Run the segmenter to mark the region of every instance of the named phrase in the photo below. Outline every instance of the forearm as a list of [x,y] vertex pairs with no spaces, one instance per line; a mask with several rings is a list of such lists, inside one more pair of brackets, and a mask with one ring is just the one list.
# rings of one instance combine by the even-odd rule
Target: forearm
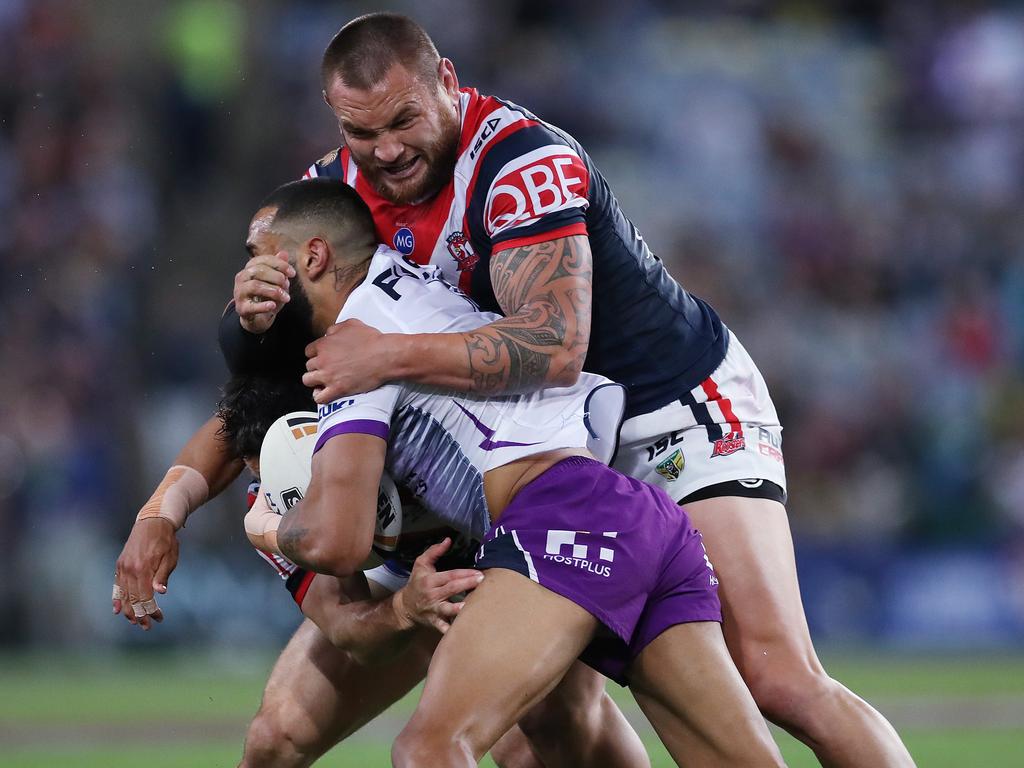
[[[310,595],[303,604],[303,612],[314,621],[333,645],[347,651],[363,663],[380,663],[391,659],[405,650],[415,635],[415,625],[398,614],[395,594],[375,600],[369,598],[346,603],[320,604],[307,607]],[[317,576],[314,582],[325,580],[331,577]]]
[[484,395],[494,395],[531,391],[550,386],[570,386],[576,382],[587,354],[591,322],[592,269],[589,242],[585,236],[573,236],[499,251],[491,256],[490,273],[494,294],[506,316],[472,331],[463,333],[387,337],[395,361],[393,378]]
[[572,385],[582,369],[586,346],[566,346],[566,324],[558,315],[529,307],[521,312],[466,333],[391,335],[386,337],[394,359],[393,380],[410,381],[434,387],[484,395],[498,395],[533,391],[547,387]]
[[211,417],[190,439],[175,458],[174,462],[137,517],[137,521],[153,518],[161,518],[168,521],[178,530],[183,526],[187,517],[207,501],[221,492],[239,473],[243,463],[233,457],[218,433],[221,421],[216,417]]
[[222,423],[219,417],[215,415],[200,427],[181,450],[174,460],[174,465],[188,466],[199,472],[205,480],[209,488],[207,500],[214,498],[229,486],[240,474],[244,466],[240,457],[235,457],[227,443],[219,434]]

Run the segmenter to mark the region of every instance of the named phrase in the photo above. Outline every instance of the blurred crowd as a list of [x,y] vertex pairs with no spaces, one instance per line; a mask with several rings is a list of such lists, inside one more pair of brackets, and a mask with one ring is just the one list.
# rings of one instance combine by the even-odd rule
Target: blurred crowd
[[[905,549],[964,546],[1024,556],[1024,11],[1012,3],[704,3],[506,0],[409,1],[390,5],[419,19],[455,64],[463,83],[518,102],[578,137],[608,176],[622,205],[678,280],[716,307],[762,368],[782,417],[792,522],[797,545]],[[187,437],[213,410],[225,372],[216,348],[215,325],[245,254],[242,244],[249,215],[259,199],[337,144],[336,125],[319,95],[319,54],[341,23],[373,7],[359,2],[195,0],[155,3],[0,0],[0,130],[0,323],[0,535],[10,576],[0,582],[0,644],[101,633],[113,562],[137,510]],[[194,568],[271,580],[243,544],[238,493],[189,524],[183,548],[198,553]]]

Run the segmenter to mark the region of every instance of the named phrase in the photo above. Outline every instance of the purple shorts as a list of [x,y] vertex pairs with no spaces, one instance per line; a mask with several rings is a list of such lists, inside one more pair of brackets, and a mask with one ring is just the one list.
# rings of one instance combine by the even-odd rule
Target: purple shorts
[[717,593],[718,582],[704,549],[700,533],[691,524],[685,512],[661,489],[621,474],[586,457],[572,457],[559,462],[523,488],[486,535],[477,556],[477,569],[502,568],[513,570],[583,607],[604,625],[580,658],[587,664],[625,686],[629,663],[657,636],[673,625],[698,621],[721,621],[721,608]]

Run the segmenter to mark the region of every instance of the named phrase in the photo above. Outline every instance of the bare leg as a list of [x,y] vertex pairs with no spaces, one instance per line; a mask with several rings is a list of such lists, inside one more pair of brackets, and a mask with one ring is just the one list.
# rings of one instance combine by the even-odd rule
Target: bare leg
[[546,768],[537,755],[530,742],[519,726],[515,725],[491,747],[490,754],[499,768]]
[[519,725],[528,737],[547,768],[600,765],[604,768],[645,768],[651,764],[642,742],[616,705],[605,691],[605,677],[577,660],[552,692],[520,719]]
[[719,593],[723,606],[723,631],[731,654],[763,715],[809,746],[823,766],[876,768],[915,765],[895,730],[881,714],[826,673],[814,651],[800,597],[793,546],[785,507],[773,501],[722,496],[692,503],[685,507],[696,527],[702,532],[706,549],[720,579]]
[[509,728],[555,686],[594,634],[596,619],[579,606],[513,571],[497,568],[488,570],[484,581],[471,595],[434,654],[424,691],[414,715],[393,745],[392,763],[399,768],[475,766],[482,756]]
[[285,768],[308,766],[333,746],[372,719],[401,697],[421,680],[427,669],[433,642],[417,642],[387,665],[368,667],[355,662],[348,653],[333,646],[310,620],[305,620],[282,651],[269,677],[260,708],[248,729],[241,766],[247,768],[262,766]]
[[630,669],[630,683],[636,699],[678,765],[717,767],[734,766],[751,767],[783,765],[782,757],[763,719],[730,657],[719,624],[712,622],[698,622],[672,626],[656,638],[641,652]]

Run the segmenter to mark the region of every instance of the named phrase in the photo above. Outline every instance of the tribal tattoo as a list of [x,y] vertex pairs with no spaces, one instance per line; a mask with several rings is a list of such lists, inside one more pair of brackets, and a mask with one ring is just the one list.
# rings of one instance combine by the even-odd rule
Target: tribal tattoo
[[545,385],[567,385],[574,382],[582,368],[588,347],[591,321],[591,297],[592,269],[589,242],[585,236],[573,236],[500,251],[492,255],[490,272],[494,294],[507,317],[466,335],[474,393],[494,394],[534,390]]

